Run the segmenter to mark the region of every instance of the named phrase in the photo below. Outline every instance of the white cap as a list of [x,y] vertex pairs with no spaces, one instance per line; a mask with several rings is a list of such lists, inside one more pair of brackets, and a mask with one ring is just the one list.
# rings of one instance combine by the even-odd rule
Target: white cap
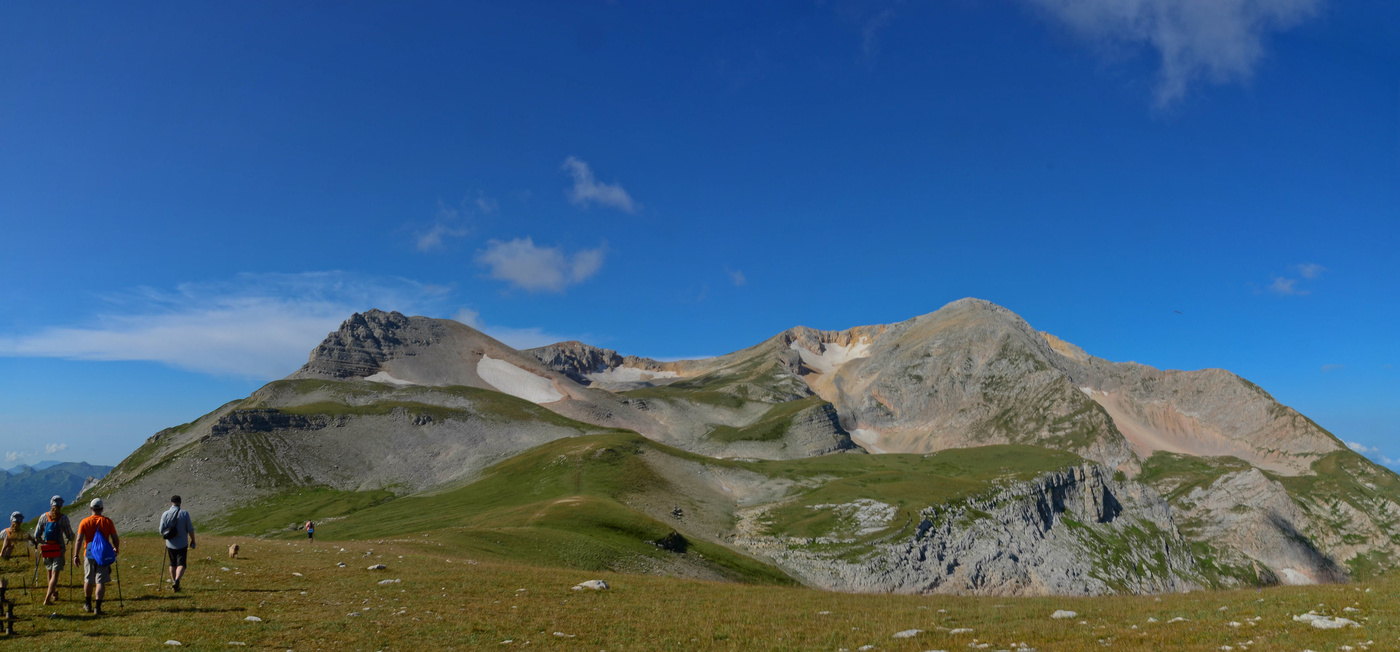
[[94,498],[90,503],[90,508],[95,509],[99,509],[103,508],[103,501],[99,498]]

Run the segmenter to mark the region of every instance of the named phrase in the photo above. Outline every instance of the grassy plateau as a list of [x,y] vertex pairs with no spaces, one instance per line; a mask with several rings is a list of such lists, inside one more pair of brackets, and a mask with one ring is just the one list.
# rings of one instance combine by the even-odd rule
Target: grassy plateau
[[[855,650],[867,644],[882,650],[1012,649],[1022,644],[1040,650],[1164,649],[1181,650],[1283,650],[1395,649],[1400,627],[1393,600],[1400,583],[1387,579],[1358,584],[1147,596],[1087,598],[940,597],[838,594],[791,586],[769,586],[521,565],[490,556],[465,556],[438,531],[374,540],[329,540],[343,534],[331,522],[319,528],[317,541],[202,536],[181,594],[159,584],[161,540],[153,537],[128,537],[120,563],[124,604],[119,606],[113,585],[108,615],[98,618],[83,614],[78,592],[65,587],[60,604],[46,608],[13,587],[32,570],[22,557],[3,564],[18,616],[15,650],[162,649],[167,640],[180,641],[182,649],[372,650],[476,649],[645,650]],[[1348,617],[1361,627],[1321,631],[1291,617],[1311,610]],[[593,578],[607,581],[608,591],[570,590],[576,583]],[[1057,608],[1077,611],[1075,618],[1050,619]],[[241,559],[227,559],[226,548],[237,541]],[[909,638],[895,639],[895,632],[923,630]],[[383,563],[388,569],[371,571],[368,566]]]

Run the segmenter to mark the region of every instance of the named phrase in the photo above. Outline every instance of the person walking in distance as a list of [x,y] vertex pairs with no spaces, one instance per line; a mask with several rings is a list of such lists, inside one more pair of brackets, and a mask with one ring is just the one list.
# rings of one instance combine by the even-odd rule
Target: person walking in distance
[[195,533],[189,513],[181,508],[182,499],[178,494],[170,498],[171,508],[163,513],[160,519],[160,534],[165,540],[166,551],[169,559],[170,575],[173,591],[178,593],[181,589],[181,580],[186,569],[188,551],[196,547]]
[[37,544],[35,540],[29,533],[22,531],[21,525],[24,519],[22,513],[17,511],[12,513],[10,520],[10,527],[0,532],[0,560],[8,560],[12,556],[15,546],[20,543]]
[[98,616],[103,615],[102,605],[105,594],[106,585],[110,583],[113,566],[120,548],[120,542],[113,521],[103,515],[104,504],[100,498],[94,498],[90,504],[91,515],[81,521],[78,530],[78,540],[75,546],[73,563],[77,564],[81,558],[84,565],[84,611],[93,613]]
[[68,516],[60,513],[64,502],[61,496],[54,495],[51,499],[51,510],[38,518],[33,538],[39,542],[40,553],[47,573],[48,581],[44,604],[49,606],[58,600],[58,582],[65,563],[66,543],[74,541],[75,537]]
[[304,526],[308,536],[308,540],[314,539],[314,523],[308,519]]

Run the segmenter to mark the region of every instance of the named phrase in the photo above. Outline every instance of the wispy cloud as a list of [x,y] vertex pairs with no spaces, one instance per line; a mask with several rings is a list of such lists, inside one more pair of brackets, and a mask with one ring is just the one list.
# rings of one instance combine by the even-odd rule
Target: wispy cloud
[[420,251],[427,252],[441,249],[448,239],[467,236],[471,233],[471,218],[476,215],[492,215],[499,209],[499,203],[479,190],[474,190],[468,197],[464,199],[455,207],[439,200],[435,217],[431,225],[415,233],[415,245]]
[[1146,46],[1155,52],[1160,62],[1159,77],[1155,92],[1155,104],[1160,108],[1168,107],[1182,99],[1192,84],[1202,80],[1215,84],[1225,84],[1248,80],[1265,54],[1265,40],[1271,33],[1289,29],[1312,17],[1322,4],[1322,0],[1025,0],[1105,51]]
[[1343,369],[1346,366],[1342,364],[1325,364],[1321,366],[1321,371],[1324,373]]
[[726,268],[726,272],[730,278],[731,282],[736,286],[742,286],[746,285],[747,281],[745,274],[740,270],[731,270]]
[[1344,441],[1345,445],[1352,450],[1375,461],[1387,466],[1395,466],[1400,465],[1400,459],[1391,458],[1383,454],[1379,448],[1365,445],[1359,442],[1351,441]]
[[524,349],[533,348],[568,340],[581,339],[580,337],[554,334],[537,327],[517,328],[483,323],[478,311],[466,308],[462,308],[453,315],[453,319],[476,329],[516,349]]
[[1274,277],[1273,281],[1268,287],[1269,291],[1275,294],[1282,296],[1305,295],[1311,291],[1297,288],[1298,280],[1284,277]]
[[609,184],[598,182],[588,163],[570,155],[565,161],[563,167],[573,179],[573,186],[569,193],[569,200],[578,207],[587,207],[593,204],[614,208],[629,213],[635,213],[639,207],[625,189],[618,183]]
[[5,463],[10,464],[23,460],[28,460],[41,461],[37,459],[43,456],[52,456],[68,449],[67,443],[47,443],[42,451],[9,451],[4,454]]
[[1293,266],[1304,279],[1316,279],[1327,269],[1323,266],[1315,263],[1306,263]]
[[557,292],[588,279],[600,269],[604,261],[606,250],[605,244],[597,248],[580,250],[570,255],[558,247],[540,247],[535,245],[530,237],[506,241],[490,240],[485,249],[477,253],[476,259],[478,263],[488,267],[492,278],[505,281],[515,286],[532,292],[544,290]]
[[867,60],[873,60],[879,52],[879,33],[892,22],[895,14],[894,9],[886,8],[865,21],[861,29],[862,43],[862,53]]
[[0,357],[45,357],[78,360],[123,361],[152,361],[191,371],[268,379],[285,376],[303,363],[309,351],[353,312],[374,308],[426,313],[441,305],[450,289],[403,279],[370,278],[342,272],[317,272],[300,274],[243,274],[231,281],[181,284],[173,292],[144,288],[107,298],[106,310],[83,325],[50,327],[28,334],[0,335]]
[[1303,263],[1289,266],[1302,278],[1293,278],[1281,276],[1273,276],[1273,280],[1268,287],[1268,291],[1281,296],[1301,296],[1311,294],[1311,290],[1301,286],[1301,280],[1316,280],[1327,270],[1324,266],[1314,263]]

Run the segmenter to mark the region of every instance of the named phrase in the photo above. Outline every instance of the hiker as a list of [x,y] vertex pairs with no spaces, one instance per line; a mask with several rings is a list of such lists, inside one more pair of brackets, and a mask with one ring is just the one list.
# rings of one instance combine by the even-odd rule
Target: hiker
[[196,547],[195,534],[189,513],[181,508],[182,499],[178,494],[170,498],[171,508],[160,517],[160,534],[165,540],[166,551],[169,559],[170,573],[173,591],[178,593],[181,589],[180,583],[186,568],[188,550]]
[[33,536],[39,543],[39,549],[48,577],[47,592],[43,604],[50,605],[58,600],[58,581],[65,564],[65,555],[67,542],[72,542],[75,538],[68,516],[60,512],[64,502],[61,496],[54,495],[51,499],[51,510],[38,518]]
[[312,540],[314,537],[314,523],[311,521],[309,519],[303,527],[306,531],[308,536],[308,540]]
[[17,511],[12,513],[10,520],[10,527],[0,532],[0,560],[8,560],[13,553],[16,544],[23,542],[36,545],[35,539],[27,533],[21,530],[21,525],[24,519],[22,513]]
[[104,504],[100,498],[94,498],[90,504],[91,515],[80,522],[73,560],[74,565],[81,559],[84,565],[84,611],[100,616],[104,614],[102,607],[106,586],[111,580],[112,567],[120,548],[120,542],[113,521],[103,515]]

